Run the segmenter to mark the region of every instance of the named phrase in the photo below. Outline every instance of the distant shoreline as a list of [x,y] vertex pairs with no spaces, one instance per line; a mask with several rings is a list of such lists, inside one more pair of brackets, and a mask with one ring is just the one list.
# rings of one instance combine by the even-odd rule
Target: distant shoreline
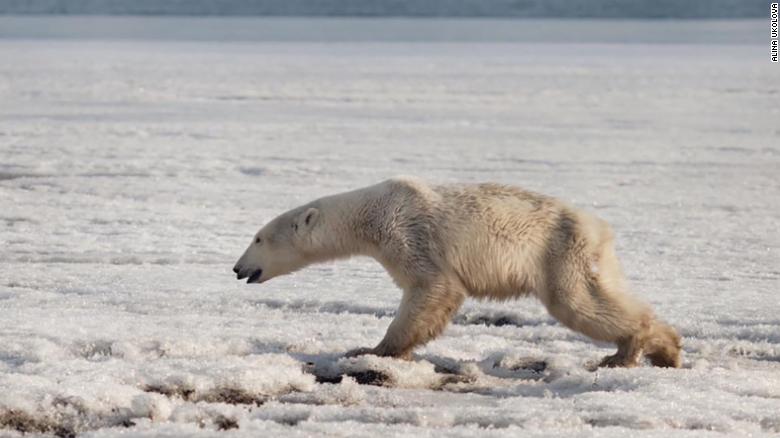
[[659,2],[655,0],[468,0],[394,0],[390,2],[382,0],[192,0],[173,2],[154,0],[0,0],[0,14],[116,15],[169,16],[270,16],[293,17],[440,17],[461,18],[475,17],[496,18],[633,18],[646,19],[685,18],[758,18],[767,16],[769,4],[766,0],[691,0],[672,2]]
[[212,41],[327,42],[468,42],[549,43],[719,44],[765,44],[765,20],[752,19],[730,20],[637,20],[567,19],[422,18],[240,17],[74,16],[15,15],[0,15],[0,39],[83,39]]

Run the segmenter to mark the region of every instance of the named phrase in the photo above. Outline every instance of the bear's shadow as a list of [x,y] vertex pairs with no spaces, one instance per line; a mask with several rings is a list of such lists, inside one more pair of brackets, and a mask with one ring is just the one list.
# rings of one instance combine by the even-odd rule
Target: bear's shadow
[[[462,384],[452,389],[461,392],[468,391],[470,387],[478,388],[479,373],[497,378],[521,381],[534,381],[545,380],[549,377],[547,361],[531,358],[521,358],[508,363],[502,360],[502,355],[491,355],[481,361],[464,361],[442,356],[427,354],[425,355],[415,355],[413,361],[426,361],[432,363],[438,379],[432,379],[430,389],[441,390],[446,389],[449,384]],[[397,386],[398,382],[384,370],[372,366],[370,361],[363,367],[355,367],[354,363],[347,367],[343,366],[344,353],[307,354],[303,353],[287,353],[304,364],[304,371],[313,375],[318,383],[339,384],[345,376],[351,377],[359,384],[389,387]],[[383,361],[397,361],[397,359],[382,358]]]

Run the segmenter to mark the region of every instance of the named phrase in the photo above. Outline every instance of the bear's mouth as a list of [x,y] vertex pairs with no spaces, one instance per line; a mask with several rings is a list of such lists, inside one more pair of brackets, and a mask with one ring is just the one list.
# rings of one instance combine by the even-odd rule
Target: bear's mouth
[[251,283],[255,283],[259,280],[263,273],[262,269],[259,269],[252,272],[247,280],[247,284]]

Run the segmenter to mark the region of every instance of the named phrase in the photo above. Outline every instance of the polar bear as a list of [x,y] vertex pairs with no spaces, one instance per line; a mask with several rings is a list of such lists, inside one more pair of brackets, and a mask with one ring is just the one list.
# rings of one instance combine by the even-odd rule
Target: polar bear
[[656,366],[680,367],[681,338],[672,327],[656,319],[648,306],[629,294],[613,248],[613,235],[607,222],[553,198],[511,186],[488,183],[469,185],[434,185],[412,177],[397,177],[368,187],[318,199],[280,215],[258,231],[233,269],[239,280],[246,278],[248,283],[261,283],[315,263],[358,255],[369,256],[380,262],[403,292],[400,306],[383,339],[376,347],[353,350],[349,355],[367,354],[409,358],[413,349],[437,337],[444,329],[466,297],[501,300],[531,295],[537,297],[554,317],[568,327],[596,340],[617,343],[617,353],[602,359],[600,366],[637,367],[643,354]]

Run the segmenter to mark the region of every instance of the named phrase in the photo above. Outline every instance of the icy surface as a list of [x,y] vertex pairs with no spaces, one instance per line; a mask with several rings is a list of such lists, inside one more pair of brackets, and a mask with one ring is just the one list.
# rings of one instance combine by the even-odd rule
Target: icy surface
[[[135,436],[219,436],[226,429],[237,435],[452,436],[632,436],[771,435],[780,432],[780,127],[780,77],[768,60],[768,47],[729,45],[379,44],[0,41],[0,420],[0,435],[32,431],[99,437],[130,431]],[[316,197],[373,183],[396,174],[412,174],[438,181],[500,181],[555,195],[594,211],[615,225],[619,253],[634,289],[685,336],[684,369],[587,369],[611,349],[561,327],[534,300],[500,303],[468,302],[442,337],[419,350],[413,363],[370,357],[343,359],[345,350],[377,344],[391,320],[401,295],[377,263],[363,258],[323,265],[257,286],[236,282],[230,269],[258,227],[278,213]]]

